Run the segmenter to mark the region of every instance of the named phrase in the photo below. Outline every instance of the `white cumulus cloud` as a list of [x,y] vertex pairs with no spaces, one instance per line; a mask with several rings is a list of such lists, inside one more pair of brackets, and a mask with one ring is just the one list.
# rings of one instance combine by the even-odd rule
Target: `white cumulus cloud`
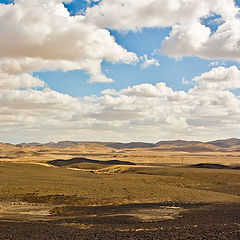
[[[194,86],[186,92],[172,89],[165,82],[159,82],[155,85],[146,83],[120,89],[104,89],[101,96],[86,96],[82,98],[76,98],[47,88],[42,80],[35,77],[32,72],[52,70],[84,70],[90,75],[89,82],[110,82],[114,80],[102,74],[101,63],[105,61],[115,63],[119,62],[130,64],[138,61],[137,54],[128,51],[119,45],[107,29],[115,29],[119,31],[140,30],[146,27],[172,27],[169,35],[162,43],[161,52],[178,59],[184,56],[197,56],[210,59],[226,59],[239,60],[240,52],[240,21],[237,15],[239,10],[232,0],[214,0],[210,1],[184,0],[103,0],[87,10],[85,15],[71,16],[60,0],[18,0],[13,4],[0,4],[0,115],[1,137],[10,141],[19,136],[19,140],[30,141],[34,140],[43,141],[69,139],[130,141],[128,140],[157,141],[162,138],[190,138],[203,139],[239,136],[240,132],[240,99],[233,89],[240,89],[240,70],[235,66],[228,67],[220,66],[193,78],[191,82]],[[215,32],[202,22],[212,14],[220,15],[221,24]],[[157,60],[144,55],[140,60],[143,67],[160,64]]]
[[154,58],[150,58],[150,60],[146,54],[145,54],[139,58],[141,59],[139,60],[142,60],[142,63],[141,64],[142,68],[148,68],[148,67],[153,65],[154,66],[160,66],[160,64],[158,60]]
[[[99,4],[87,9],[86,14],[86,20],[94,23],[100,27],[114,29],[121,31],[127,31],[131,30],[136,31],[143,28],[156,27],[161,28],[168,27],[172,27],[170,34],[162,43],[161,52],[175,58],[180,58],[184,56],[197,56],[209,59],[224,59],[239,60],[240,53],[239,41],[240,43],[240,30],[239,9],[236,5],[234,0],[180,0],[126,0],[102,0]],[[202,20],[215,16],[219,16],[217,20],[221,23],[216,32],[212,32],[209,26],[204,25]]]
[[240,70],[235,66],[226,68],[222,67],[215,68],[194,78],[192,82],[194,86],[187,92],[174,90],[162,82],[155,84],[141,84],[119,90],[109,89],[102,91],[103,96],[87,96],[83,98],[76,98],[57,92],[45,87],[41,90],[28,88],[24,89],[5,88],[0,89],[0,106],[1,110],[0,117],[1,134],[2,138],[12,140],[17,133],[25,141],[37,140],[42,141],[70,139],[121,141],[141,140],[153,142],[163,138],[167,139],[176,138],[200,139],[204,140],[221,137],[237,137],[240,133],[240,98],[230,90],[240,88],[239,80]]
[[[99,27],[92,23],[86,21],[84,16],[79,15],[71,16],[60,0],[59,1],[39,0],[32,1],[28,0],[19,0],[12,4],[0,4],[0,30],[1,34],[0,41],[0,68],[9,73],[12,71],[30,72],[34,71],[53,70],[60,69],[65,70],[82,69],[92,76],[90,81],[110,82],[111,80],[104,76],[101,70],[101,63],[104,59],[111,62],[121,62],[129,64],[137,60],[137,56],[133,53],[129,52],[115,42],[115,40],[110,34],[108,30]],[[12,62],[16,66],[10,66]]]

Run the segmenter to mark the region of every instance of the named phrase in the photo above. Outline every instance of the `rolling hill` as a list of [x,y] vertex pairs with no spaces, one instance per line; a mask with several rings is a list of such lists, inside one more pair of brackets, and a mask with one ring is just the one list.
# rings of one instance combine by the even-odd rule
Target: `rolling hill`
[[160,141],[156,143],[134,142],[125,143],[117,142],[100,142],[78,141],[66,141],[43,143],[34,142],[30,143],[21,143],[17,145],[0,143],[0,152],[11,151],[20,151],[16,149],[20,149],[21,151],[27,148],[39,148],[46,147],[50,149],[63,149],[68,151],[89,152],[114,152],[119,150],[136,149],[147,149],[155,151],[173,151],[196,152],[216,152],[214,151],[227,152],[240,151],[240,139],[235,138],[225,139],[205,142],[197,141],[176,140],[168,141]]

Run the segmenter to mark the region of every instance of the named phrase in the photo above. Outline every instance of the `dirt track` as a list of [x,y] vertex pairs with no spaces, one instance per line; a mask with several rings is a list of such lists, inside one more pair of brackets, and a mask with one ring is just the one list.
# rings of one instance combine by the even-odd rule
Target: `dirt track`
[[[126,205],[124,207],[124,211],[119,208],[110,207],[85,209],[92,214],[86,216],[84,212],[82,216],[77,216],[69,218],[59,218],[58,220],[21,222],[5,221],[0,221],[0,239],[8,240],[53,239],[125,239],[197,239],[204,239],[219,240],[223,239],[234,240],[240,239],[240,204],[223,205],[183,206],[186,211],[181,212],[177,218],[170,220],[144,221],[130,215],[126,215],[126,211],[132,212],[134,206]],[[125,213],[121,215],[106,215],[106,212],[115,212]],[[142,204],[134,207],[139,210],[147,207]],[[149,207],[157,207],[154,205]]]

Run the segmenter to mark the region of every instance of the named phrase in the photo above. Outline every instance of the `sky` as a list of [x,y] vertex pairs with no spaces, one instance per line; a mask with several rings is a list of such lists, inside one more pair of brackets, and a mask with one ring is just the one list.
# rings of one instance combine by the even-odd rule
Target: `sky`
[[177,139],[205,141],[235,137],[240,139],[240,1],[226,0],[67,0],[8,0],[0,0],[0,141],[13,143],[28,142],[43,142],[67,140],[86,141],[113,141],[128,142],[135,141],[154,142]]

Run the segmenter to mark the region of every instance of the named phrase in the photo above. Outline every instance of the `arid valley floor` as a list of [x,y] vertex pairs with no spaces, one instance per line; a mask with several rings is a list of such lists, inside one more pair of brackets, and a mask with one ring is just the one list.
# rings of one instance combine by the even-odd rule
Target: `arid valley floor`
[[0,239],[22,240],[29,239],[240,239],[240,143],[233,143],[238,140],[226,140],[227,142],[208,143],[176,141],[163,143],[156,145],[137,143],[126,144],[112,143],[64,142],[56,144],[26,144],[18,145],[0,144]]

